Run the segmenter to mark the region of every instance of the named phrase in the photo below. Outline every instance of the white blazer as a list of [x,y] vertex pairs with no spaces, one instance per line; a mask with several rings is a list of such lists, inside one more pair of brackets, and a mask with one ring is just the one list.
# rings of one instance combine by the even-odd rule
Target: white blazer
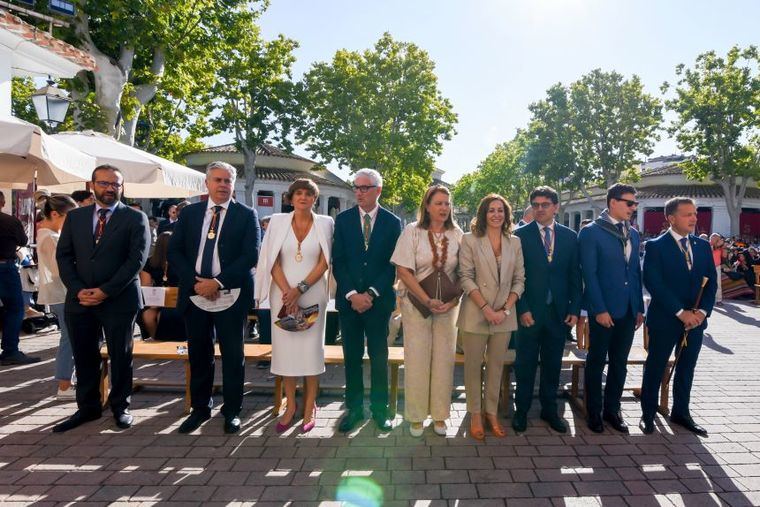
[[[271,272],[284,242],[291,227],[294,212],[272,215],[260,250],[258,263],[256,269],[254,291],[254,297],[258,306],[268,299],[272,280]],[[317,236],[328,266],[331,266],[331,252],[333,237],[334,222],[331,216],[319,215],[312,212],[313,222]],[[324,276],[328,277],[329,269]]]

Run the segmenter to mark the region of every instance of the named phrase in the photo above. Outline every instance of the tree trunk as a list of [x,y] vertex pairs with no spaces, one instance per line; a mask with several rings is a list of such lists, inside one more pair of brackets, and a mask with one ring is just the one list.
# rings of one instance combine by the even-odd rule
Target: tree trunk
[[158,84],[164,73],[166,56],[164,48],[160,46],[154,50],[153,59],[151,66],[151,71],[154,76],[154,80],[150,83],[142,84],[135,87],[135,96],[138,102],[133,115],[128,119],[124,119],[124,132],[120,139],[121,142],[130,146],[134,146],[135,141],[136,127],[143,107],[155,97],[158,88]]
[[740,216],[747,185],[750,177],[744,177],[737,183],[735,175],[721,180],[712,180],[720,185],[724,193],[724,198],[727,206],[727,210],[730,220],[730,236],[740,236]]
[[79,131],[86,129],[82,117],[82,111],[78,106],[80,101],[86,98],[90,90],[87,72],[89,71],[82,70],[75,76],[76,86],[72,87],[71,94],[71,98],[75,101],[71,104],[73,105],[72,116],[75,129]]
[[245,190],[244,194],[245,202],[249,207],[254,207],[253,198],[253,189],[256,178],[255,167],[256,159],[257,157],[256,150],[244,145],[242,147],[244,158],[244,166]]
[[105,115],[106,123],[105,127],[108,134],[115,137],[120,110],[120,102],[124,87],[127,81],[134,57],[134,48],[122,47],[119,62],[101,52],[96,46],[89,34],[89,22],[86,14],[81,8],[75,22],[76,32],[82,41],[83,50],[90,54],[95,60],[98,70],[93,73],[95,83],[96,101]]

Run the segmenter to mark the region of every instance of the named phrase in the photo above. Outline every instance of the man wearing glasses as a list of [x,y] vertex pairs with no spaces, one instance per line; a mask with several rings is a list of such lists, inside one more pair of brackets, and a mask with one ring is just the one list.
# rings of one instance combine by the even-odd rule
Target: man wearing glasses
[[558,209],[559,196],[552,187],[542,186],[531,191],[530,200],[535,220],[515,231],[522,244],[526,278],[525,291],[517,303],[519,327],[516,337],[516,375],[517,385],[515,397],[516,408],[512,423],[515,432],[524,432],[527,427],[527,414],[531,405],[537,368],[540,358],[541,368],[539,394],[541,406],[541,417],[554,430],[560,433],[567,433],[567,425],[558,415],[556,400],[565,341],[568,332],[577,322],[580,311],[582,290],[577,238],[575,231],[557,223],[554,218]]
[[71,339],[78,380],[76,392],[78,410],[69,418],[53,427],[53,432],[63,432],[101,417],[101,409],[99,387],[101,370],[100,337],[105,334],[111,365],[111,388],[109,400],[116,426],[124,430],[132,425],[133,418],[129,411],[132,388],[132,349],[133,329],[137,313],[142,307],[142,297],[138,276],[147,259],[150,242],[150,232],[146,215],[119,202],[123,189],[123,176],[120,170],[110,165],[101,165],[92,172],[92,185],[95,195],[95,204],[72,210],[68,214],[61,233],[56,255],[61,278],[67,289],[65,305],[65,318]]
[[383,182],[380,173],[371,169],[360,169],[354,176],[353,187],[358,205],[338,215],[335,222],[333,253],[333,272],[338,285],[335,300],[339,316],[345,363],[346,386],[345,403],[347,412],[339,426],[340,432],[349,432],[365,419],[364,406],[363,361],[365,338],[371,371],[370,406],[372,417],[380,431],[391,431],[394,414],[388,414],[388,347],[387,340],[390,316],[395,306],[395,267],[389,262],[401,230],[401,223],[398,217],[378,204]]
[[[638,232],[632,227],[630,221],[639,204],[635,199],[636,190],[633,186],[617,183],[607,190],[607,207],[597,219],[579,232],[579,242],[583,279],[585,284],[584,303],[589,315],[589,348],[585,369],[585,394],[587,402],[587,424],[592,431],[599,433],[604,431],[603,420],[620,433],[628,433],[628,428],[620,413],[620,401],[624,387],[627,372],[626,365],[635,332],[642,324],[644,308],[640,266],[638,253],[640,240]],[[602,373],[608,357],[607,383],[602,397]]]

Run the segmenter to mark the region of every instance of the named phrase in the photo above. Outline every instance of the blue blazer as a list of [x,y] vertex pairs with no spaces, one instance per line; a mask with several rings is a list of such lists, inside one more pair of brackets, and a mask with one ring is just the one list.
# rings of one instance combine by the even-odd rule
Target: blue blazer
[[[657,238],[646,242],[644,262],[644,283],[652,298],[647,313],[647,326],[670,332],[682,332],[683,323],[676,317],[676,313],[682,309],[687,310],[693,308],[704,276],[708,279],[699,307],[709,316],[714,306],[717,286],[717,277],[710,246],[708,242],[692,235],[688,235],[693,257],[693,267],[689,271],[683,251],[671,234],[667,232]],[[699,329],[705,330],[707,323],[706,319]]]
[[337,311],[352,311],[350,303],[345,297],[347,293],[353,290],[362,293],[372,287],[381,294],[373,304],[373,308],[391,313],[395,305],[395,293],[393,287],[396,271],[390,260],[402,228],[400,218],[380,206],[370,238],[369,247],[365,251],[359,207],[355,206],[339,214],[335,219],[334,239],[332,256],[333,272],[337,285],[335,300]]
[[625,260],[623,242],[593,221],[579,232],[579,246],[583,278],[585,286],[583,300],[590,317],[607,312],[614,318],[623,318],[629,310],[635,315],[644,312],[640,263],[639,258],[640,237],[636,229],[630,228],[631,256]]
[[549,290],[551,290],[553,304],[562,319],[569,314],[579,316],[582,294],[582,286],[577,237],[574,231],[556,222],[554,226],[555,238],[555,250],[551,264],[548,260],[537,222],[534,221],[517,229],[514,233],[521,240],[524,259],[526,281],[525,290],[517,304],[518,315],[528,312],[532,313],[534,320],[541,322],[548,317],[546,303]]
[[[236,201],[231,201],[220,230],[217,242],[221,272],[216,278],[221,282],[226,289],[241,288],[240,300],[244,301],[246,312],[253,300],[253,281],[252,268],[257,264],[260,239],[260,229],[256,211]],[[196,273],[195,267],[201,239],[203,221],[207,208],[207,202],[203,201],[185,207],[175,225],[168,251],[168,260],[179,277],[179,291],[177,308],[182,312],[186,309],[190,296],[195,295],[194,288]]]

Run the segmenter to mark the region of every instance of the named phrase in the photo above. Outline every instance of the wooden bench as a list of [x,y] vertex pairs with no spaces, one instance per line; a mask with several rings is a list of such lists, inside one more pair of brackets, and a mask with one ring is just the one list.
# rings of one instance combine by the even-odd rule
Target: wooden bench
[[760,265],[753,265],[754,274],[755,274],[754,294],[754,298],[753,303],[760,306]]
[[[153,342],[135,341],[133,347],[133,358],[156,361],[183,361],[185,376],[184,383],[170,382],[148,379],[134,379],[133,386],[136,391],[144,386],[163,387],[185,387],[185,412],[190,412],[190,368],[186,342]],[[566,350],[562,360],[562,368],[571,368],[571,385],[566,394],[573,405],[585,414],[585,404],[581,395],[581,371],[585,366],[585,351],[576,349]],[[398,404],[399,384],[399,370],[404,362],[403,347],[389,347],[389,407],[392,413],[396,413]],[[508,350],[505,358],[500,401],[501,410],[505,416],[509,413],[512,394],[512,376],[515,360],[515,350]],[[244,344],[245,362],[271,361],[271,345],[253,344]],[[101,383],[101,403],[106,404],[109,390],[108,377],[108,354],[105,345],[101,349],[102,366]],[[325,348],[325,364],[343,364],[344,360],[342,346],[328,344]],[[282,378],[277,376],[274,383],[273,415],[278,415],[284,402]],[[640,347],[633,347],[628,361],[628,365],[643,365],[646,358],[646,351]],[[667,414],[668,407],[668,385],[662,384],[659,412]],[[455,364],[464,365],[464,355],[456,353]],[[641,388],[637,386],[625,387],[636,394]],[[221,358],[219,347],[215,346],[215,357]],[[664,380],[666,380],[670,368],[667,368]],[[365,354],[364,361],[368,362],[370,358]],[[672,368],[673,359],[668,362]]]

